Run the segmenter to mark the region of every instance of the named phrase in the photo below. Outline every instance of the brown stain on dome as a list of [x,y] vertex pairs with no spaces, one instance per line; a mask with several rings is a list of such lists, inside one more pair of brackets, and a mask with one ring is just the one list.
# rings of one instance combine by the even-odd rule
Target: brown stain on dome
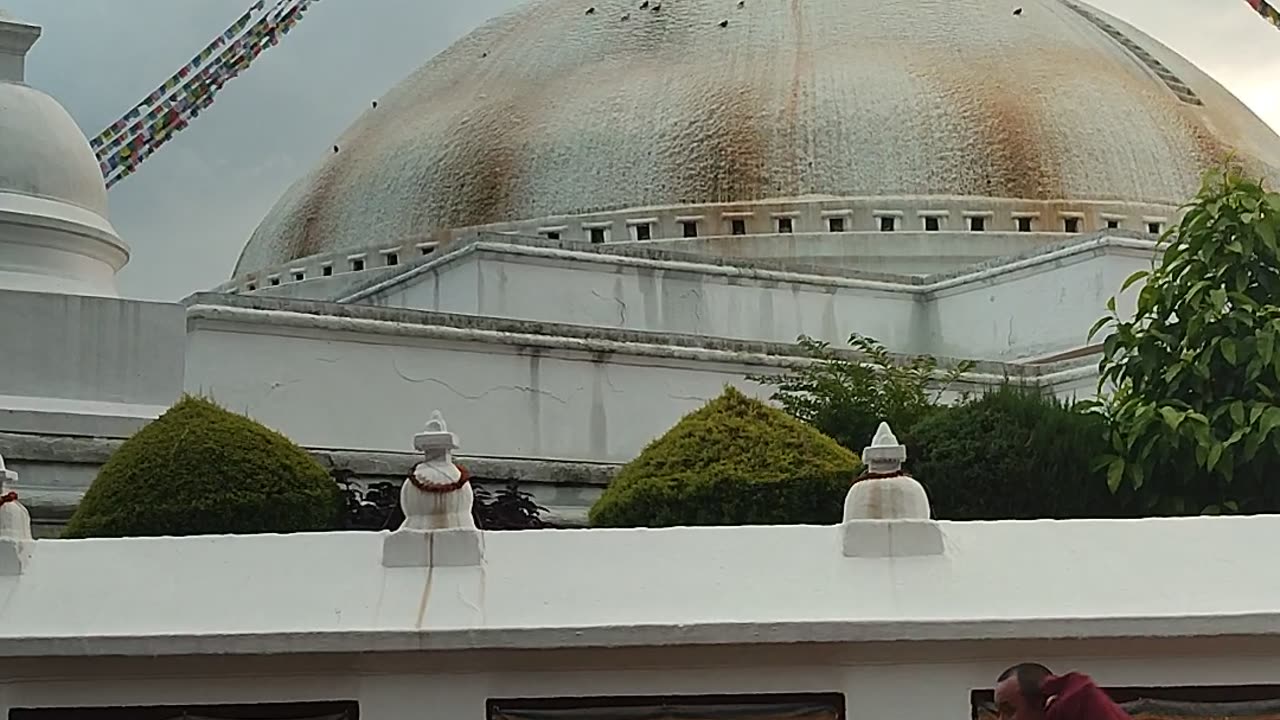
[[321,171],[321,177],[298,205],[295,211],[300,221],[295,232],[288,236],[284,255],[291,261],[326,251],[324,226],[320,219],[320,215],[325,212],[330,203],[330,196],[335,183],[332,177],[337,170],[339,163],[329,162]]
[[[428,229],[439,229],[493,223],[509,218],[512,208],[513,187],[518,180],[519,166],[517,158],[521,138],[531,129],[530,114],[521,102],[486,105],[456,119],[446,136],[456,139],[442,157],[437,171],[438,177],[425,182],[419,190],[421,200],[418,206],[431,215],[420,219]],[[439,178],[443,178],[443,185],[449,188],[448,197],[440,198],[437,191],[441,185]]]
[[[1193,143],[1196,153],[1197,162],[1201,167],[1208,168],[1218,165],[1235,155],[1236,149],[1223,142],[1219,136],[1212,132],[1198,112],[1188,109],[1180,113],[1180,119]],[[1250,160],[1246,160],[1247,165],[1258,164],[1260,170],[1260,163],[1255,163]]]
[[687,203],[722,203],[755,200],[766,196],[769,179],[767,163],[769,138],[760,126],[759,118],[765,106],[758,92],[747,86],[719,87],[710,92],[709,100],[690,121],[692,132],[686,142],[664,144],[663,163]]
[[783,140],[786,173],[780,186],[773,189],[776,195],[793,195],[800,194],[805,174],[803,163],[811,154],[806,117],[812,117],[810,103],[814,82],[813,78],[814,64],[803,9],[803,0],[790,0],[790,29],[794,36],[789,87],[780,130]]
[[929,56],[912,65],[913,73],[927,83],[952,110],[953,114],[965,127],[967,137],[973,138],[969,146],[955,149],[983,168],[979,175],[985,179],[985,186],[955,190],[999,197],[1012,197],[1030,199],[1049,199],[1062,197],[1062,183],[1056,158],[1047,153],[1046,130],[1039,114],[1041,104],[1027,102],[1028,95],[1037,93],[1036,82],[1008,73],[994,61],[958,65],[938,56]]
[[988,149],[991,160],[991,192],[997,196],[1045,199],[1062,197],[1063,191],[1058,158],[1049,155],[1044,141],[1045,131],[1037,107],[1020,101],[1022,87],[1005,88],[1003,83],[980,84],[980,105],[988,110],[979,127],[984,147]]

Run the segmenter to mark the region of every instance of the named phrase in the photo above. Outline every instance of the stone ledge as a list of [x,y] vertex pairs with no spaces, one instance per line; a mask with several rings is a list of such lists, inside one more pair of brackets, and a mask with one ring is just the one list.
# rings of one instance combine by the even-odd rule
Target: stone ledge
[[[606,464],[534,459],[470,457],[463,454],[458,456],[459,462],[466,465],[473,476],[492,482],[503,481],[533,482],[574,485],[608,485],[620,466]],[[124,441],[118,438],[59,436],[0,432],[0,454],[10,460],[80,464],[105,462]],[[419,452],[407,451],[402,453],[320,449],[306,449],[325,468],[345,468],[360,476],[383,476],[401,479],[420,458]]]
[[[525,352],[572,351],[599,354],[623,354],[683,361],[722,362],[760,366],[762,373],[772,368],[800,367],[812,362],[795,343],[760,342],[682,334],[527,321],[495,317],[253,296],[205,294],[188,297],[188,326],[267,328],[276,335],[291,332],[337,332],[388,337],[427,338],[457,342],[479,342],[519,347]],[[1034,365],[995,361],[976,361],[973,371],[962,376],[961,381],[979,385],[994,385],[1006,379],[1033,379],[1051,384],[1056,379],[1048,376],[1078,364]],[[865,357],[849,349],[836,349],[836,356],[859,361]],[[937,355],[940,368],[954,367],[960,360]],[[895,354],[904,361],[912,356]]]
[[459,242],[442,255],[434,254],[413,264],[361,284],[357,289],[332,299],[340,304],[358,304],[374,294],[406,283],[421,275],[434,272],[472,255],[487,253],[502,253],[677,270],[684,269],[710,274],[786,282],[799,282],[928,294],[955,285],[1007,272],[1016,272],[1028,266],[1051,261],[1059,256],[1094,253],[1113,248],[1120,252],[1152,253],[1157,242],[1144,233],[1119,229],[1110,229],[1075,235],[1046,235],[1060,239],[1026,251],[992,258],[947,271],[924,276],[863,270],[852,268],[761,258],[723,257],[692,252],[631,245],[596,246],[573,241],[550,241],[525,237],[483,233]]
[[[98,469],[124,441],[118,438],[35,435],[0,432],[0,452],[21,475],[16,486],[38,527],[55,527],[69,519]],[[471,457],[460,455],[457,461],[468,468],[480,486],[496,491],[514,481],[548,511],[547,519],[557,525],[580,526],[585,524],[587,511],[621,467],[615,465],[548,460]],[[421,456],[413,451],[397,453],[318,449],[308,449],[309,453],[325,468],[350,470],[355,485],[365,487],[378,482],[400,483]],[[31,482],[31,467],[55,474],[60,480],[55,484]]]

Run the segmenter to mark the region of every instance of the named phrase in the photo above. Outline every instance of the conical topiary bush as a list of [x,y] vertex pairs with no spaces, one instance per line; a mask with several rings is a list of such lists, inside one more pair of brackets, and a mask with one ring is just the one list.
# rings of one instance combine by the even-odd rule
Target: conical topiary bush
[[209,400],[187,396],[124,443],[106,462],[65,530],[64,538],[279,533],[333,529],[337,521],[340,495],[336,485],[320,465],[289,439],[246,417],[225,410]]
[[861,464],[857,456],[810,426],[758,400],[750,399],[731,386],[718,398],[685,417],[622,469],[590,512],[592,525],[610,527],[659,527],[689,525],[786,524],[829,524],[841,521],[844,497]]

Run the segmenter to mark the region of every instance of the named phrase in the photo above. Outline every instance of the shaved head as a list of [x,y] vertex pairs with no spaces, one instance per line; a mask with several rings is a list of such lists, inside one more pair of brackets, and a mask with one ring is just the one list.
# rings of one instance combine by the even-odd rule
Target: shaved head
[[1045,666],[1037,663],[1022,663],[1006,669],[998,676],[995,694],[996,707],[1001,720],[1040,720],[1044,716],[1045,700],[1041,687],[1045,679],[1051,676],[1052,672]]

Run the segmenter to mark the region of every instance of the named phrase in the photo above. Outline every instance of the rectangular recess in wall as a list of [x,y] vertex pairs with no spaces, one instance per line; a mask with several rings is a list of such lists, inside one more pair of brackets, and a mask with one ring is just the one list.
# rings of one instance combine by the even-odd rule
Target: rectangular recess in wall
[[486,720],[782,720],[846,720],[845,695],[838,693],[805,693],[800,694],[685,695],[675,696],[611,696],[519,699],[489,699],[486,708]]
[[[1174,686],[1156,687],[1103,687],[1104,691],[1132,717],[1153,720],[1260,720],[1280,714],[1280,685],[1196,686]],[[970,692],[971,720],[998,720],[999,714],[994,704],[993,692],[989,688]]]
[[239,704],[231,705],[187,705],[108,707],[42,708],[11,708],[7,720],[173,720],[177,718],[214,718],[218,720],[360,720],[359,704],[355,701],[333,701],[325,702]]

